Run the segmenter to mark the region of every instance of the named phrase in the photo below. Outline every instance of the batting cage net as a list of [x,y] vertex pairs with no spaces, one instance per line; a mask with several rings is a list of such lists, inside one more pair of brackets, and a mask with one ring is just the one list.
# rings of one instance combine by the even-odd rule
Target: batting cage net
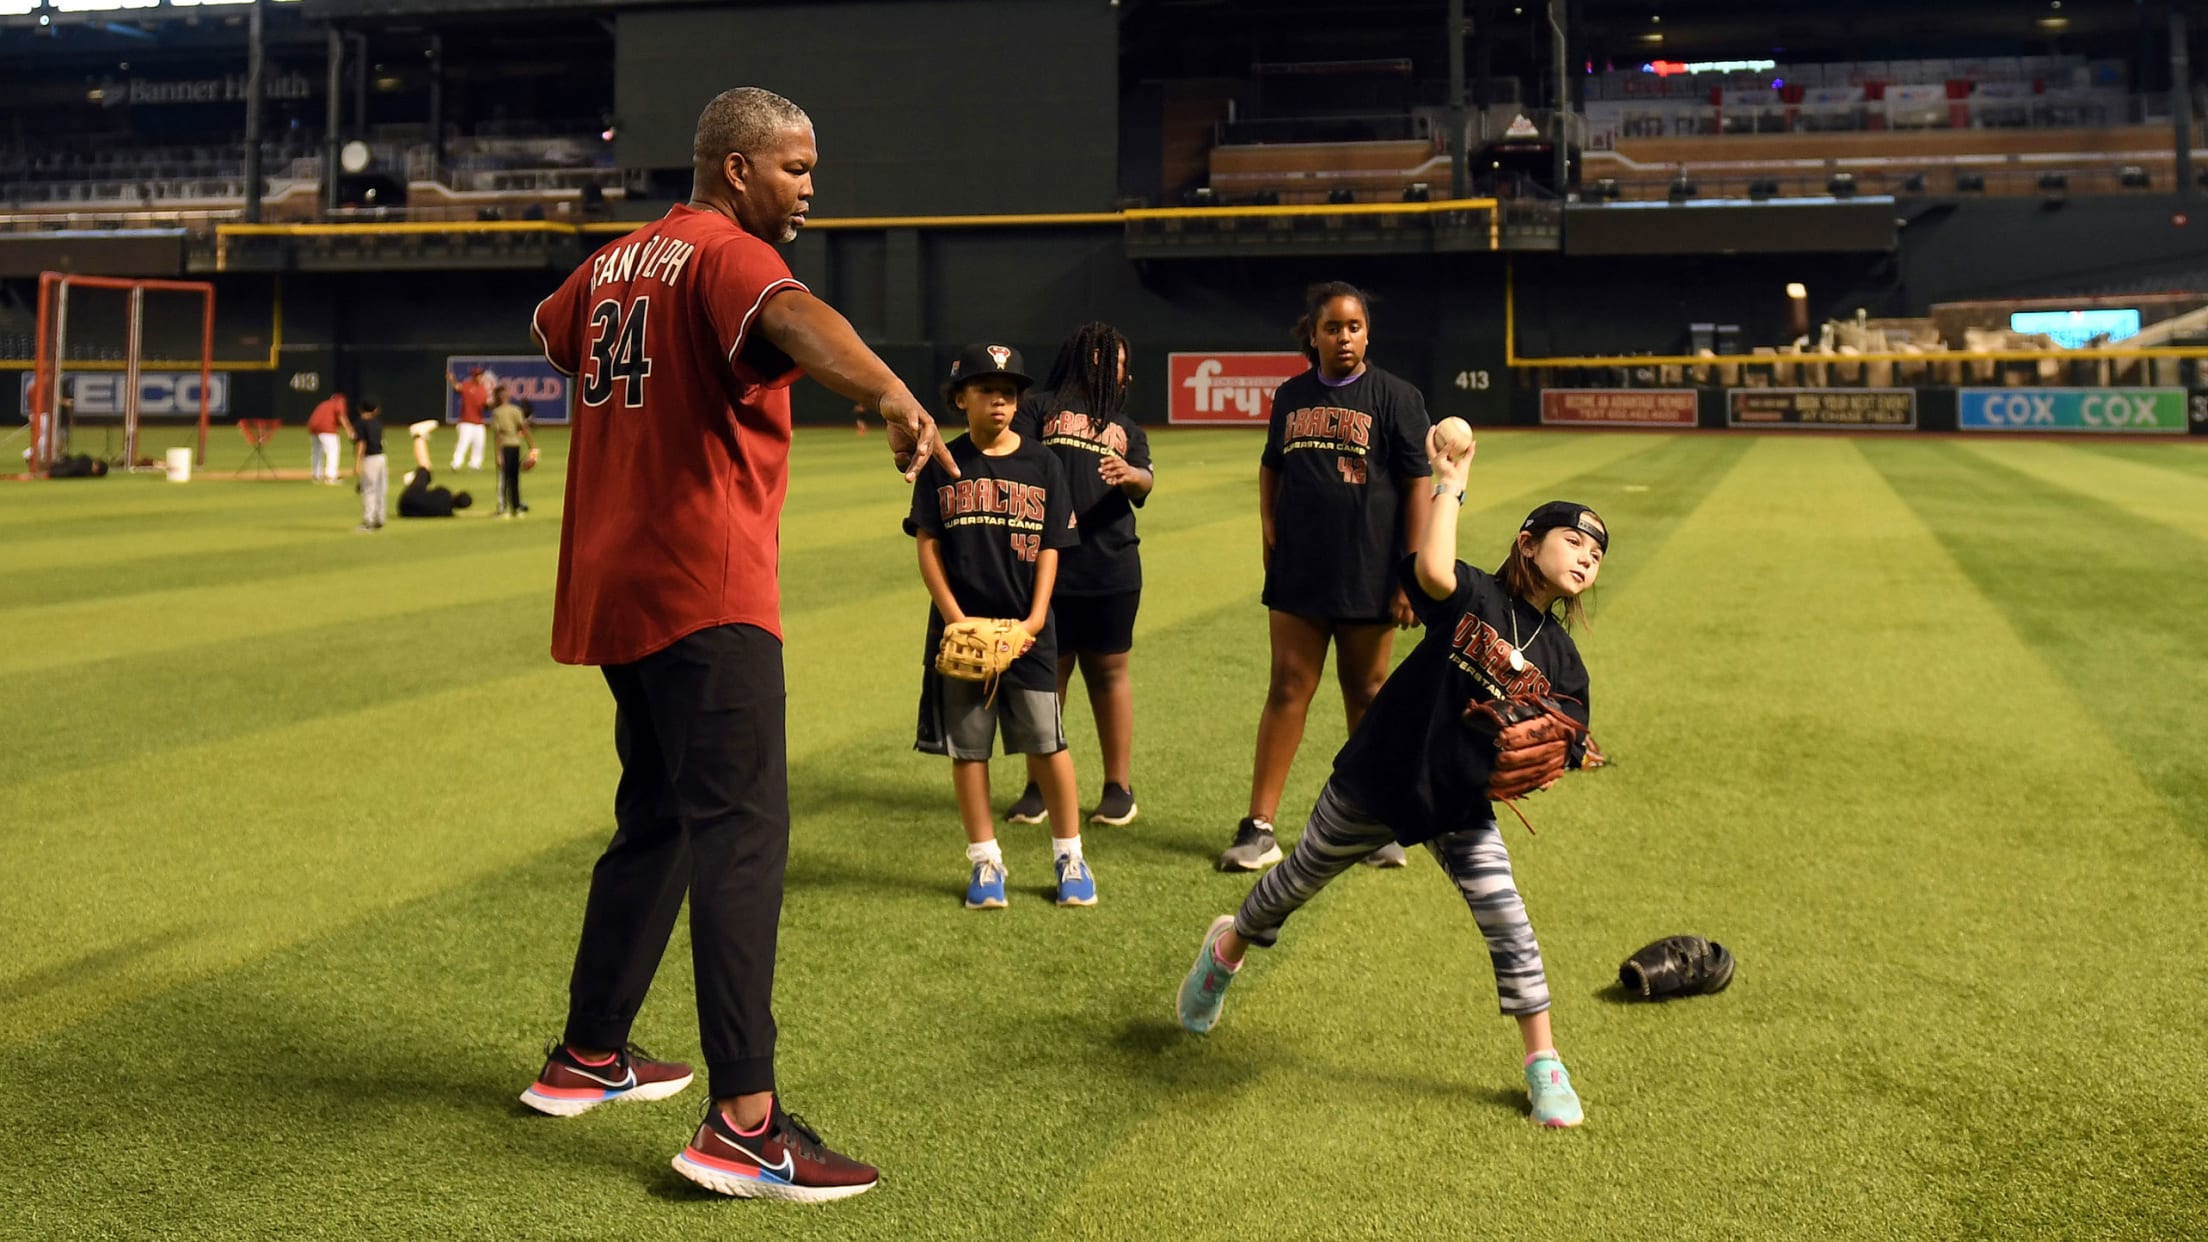
[[166,426],[161,446],[184,445],[193,449],[195,463],[203,466],[216,380],[213,371],[214,287],[206,282],[111,278],[47,272],[40,279],[34,365],[24,380],[23,408],[30,424],[29,464],[34,473],[45,473],[63,456],[88,455],[128,468],[151,464],[148,425]]

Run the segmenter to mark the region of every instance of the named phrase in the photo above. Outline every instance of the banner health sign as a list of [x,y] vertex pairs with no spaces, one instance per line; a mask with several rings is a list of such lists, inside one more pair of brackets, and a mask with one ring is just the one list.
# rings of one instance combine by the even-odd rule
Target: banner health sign
[[[491,356],[449,356],[446,361],[447,369],[455,379],[467,380],[470,368],[480,366],[492,384],[505,384],[514,400],[529,402],[531,422],[565,424],[569,419],[569,379],[540,355],[496,355]],[[446,423],[457,423],[460,411],[460,394],[447,387]]]
[[[144,418],[171,417],[197,418],[200,413],[201,374],[196,371],[141,371],[139,378],[139,414]],[[120,417],[124,412],[127,379],[121,371],[107,372],[64,372],[64,393],[72,402],[75,417]],[[218,371],[209,377],[208,404],[210,417],[229,415],[229,376]],[[20,412],[28,417],[34,373],[22,373]]]
[[2184,433],[2187,429],[2187,391],[2175,388],[2121,389],[2050,388],[2032,389],[2000,389],[1966,388],[1959,391],[1958,424],[1962,430],[2103,432],[2108,433]]
[[1910,430],[1917,426],[1916,394],[1914,389],[1824,389],[1768,388],[1764,389],[1733,389],[1728,392],[1728,425],[1735,428],[1776,427],[1854,427],[1893,430]]
[[1545,425],[1572,426],[1695,426],[1697,421],[1697,393],[1692,390],[1644,389],[1547,389],[1541,393],[1541,422]]
[[1220,425],[1268,427],[1273,394],[1283,382],[1311,369],[1311,364],[1301,353],[1275,352],[1173,352],[1168,357],[1168,423],[1180,425]]

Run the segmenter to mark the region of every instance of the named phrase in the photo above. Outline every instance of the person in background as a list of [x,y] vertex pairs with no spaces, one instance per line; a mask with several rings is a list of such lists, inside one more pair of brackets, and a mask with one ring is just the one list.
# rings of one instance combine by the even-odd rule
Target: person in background
[[362,521],[356,529],[362,532],[377,531],[383,527],[386,513],[386,496],[388,476],[384,445],[384,428],[377,399],[363,396],[358,403],[358,417],[351,421],[355,460],[355,477],[362,504]]
[[469,367],[469,376],[465,381],[455,379],[450,371],[445,372],[448,384],[460,397],[456,447],[450,464],[453,471],[461,470],[464,457],[470,470],[481,470],[483,461],[485,442],[485,407],[492,393],[482,365]]
[[398,515],[402,518],[452,517],[472,505],[472,495],[464,491],[456,493],[447,487],[433,486],[432,471],[418,467],[404,476],[405,487],[398,501]]
[[347,411],[347,399],[344,393],[337,392],[315,406],[307,423],[311,448],[310,469],[312,481],[318,484],[335,485],[338,481],[341,459],[340,432],[350,439],[352,431]]
[[[512,402],[505,386],[495,389],[491,426],[498,443],[499,493],[498,517],[518,517],[529,511],[520,499],[519,476],[524,468],[534,466],[539,456],[527,416],[520,407]],[[529,447],[525,464],[521,451],[525,441]]]

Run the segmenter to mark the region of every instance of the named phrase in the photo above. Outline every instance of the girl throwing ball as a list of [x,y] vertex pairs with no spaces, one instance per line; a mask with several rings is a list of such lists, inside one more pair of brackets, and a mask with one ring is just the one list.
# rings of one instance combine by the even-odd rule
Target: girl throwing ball
[[1347,742],[1292,854],[1258,882],[1236,913],[1214,920],[1177,995],[1177,1020],[1192,1033],[1209,1031],[1250,946],[1272,946],[1286,920],[1346,869],[1388,844],[1424,844],[1459,889],[1486,940],[1503,1013],[1519,1024],[1533,1121],[1545,1126],[1577,1126],[1584,1114],[1553,1040],[1544,966],[1486,790],[1495,757],[1494,744],[1462,721],[1467,704],[1525,695],[1554,696],[1585,725],[1589,678],[1568,629],[1585,619],[1578,597],[1595,583],[1607,549],[1608,531],[1590,508],[1569,502],[1549,501],[1526,517],[1502,566],[1491,576],[1456,559],[1456,530],[1472,448],[1450,456],[1438,431],[1428,435],[1432,505],[1416,553],[1402,561],[1397,575],[1426,628],[1418,646],[1387,680]]

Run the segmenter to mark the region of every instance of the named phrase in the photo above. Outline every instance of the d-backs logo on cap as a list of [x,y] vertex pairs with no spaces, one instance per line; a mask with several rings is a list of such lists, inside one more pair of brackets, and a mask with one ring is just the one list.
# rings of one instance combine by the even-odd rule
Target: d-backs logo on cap
[[987,347],[987,352],[999,370],[1007,369],[1012,352],[1010,348],[999,345],[992,345]]

